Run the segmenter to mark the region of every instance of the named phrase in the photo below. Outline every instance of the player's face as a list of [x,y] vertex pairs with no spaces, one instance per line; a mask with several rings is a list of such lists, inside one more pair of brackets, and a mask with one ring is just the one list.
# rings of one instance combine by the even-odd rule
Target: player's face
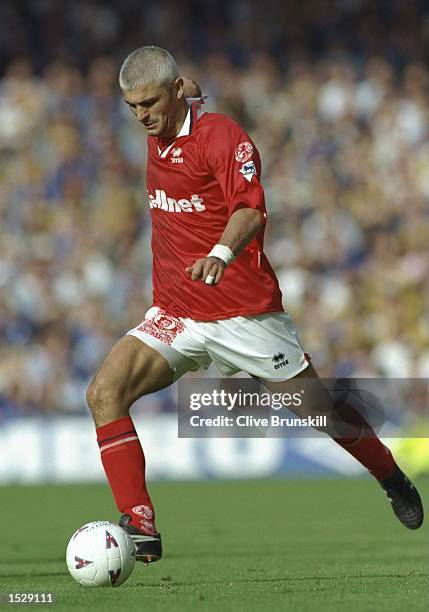
[[135,116],[145,129],[146,133],[151,136],[168,137],[174,137],[177,132],[177,126],[182,118],[184,97],[183,92],[183,79],[178,78],[171,86],[162,86],[155,84],[150,84],[136,89],[123,92],[125,101],[128,105]]

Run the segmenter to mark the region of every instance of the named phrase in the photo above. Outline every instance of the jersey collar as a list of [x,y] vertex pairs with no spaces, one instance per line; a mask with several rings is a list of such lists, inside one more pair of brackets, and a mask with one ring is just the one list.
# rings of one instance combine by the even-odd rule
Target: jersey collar
[[201,103],[194,102],[189,108],[183,124],[178,134],[177,133],[176,139],[165,148],[163,150],[160,146],[160,142],[158,138],[158,153],[161,158],[165,158],[170,150],[175,144],[178,138],[188,136],[192,133],[193,127],[198,118],[203,114],[201,111]]
[[192,131],[192,122],[193,124],[192,115],[192,107],[189,107],[185,120],[178,134],[177,133],[177,138],[190,135]]
[[194,100],[190,106],[186,117],[181,129],[177,135],[177,138],[184,136],[188,136],[192,133],[194,125],[203,113],[201,106],[204,102],[203,98],[196,100]]

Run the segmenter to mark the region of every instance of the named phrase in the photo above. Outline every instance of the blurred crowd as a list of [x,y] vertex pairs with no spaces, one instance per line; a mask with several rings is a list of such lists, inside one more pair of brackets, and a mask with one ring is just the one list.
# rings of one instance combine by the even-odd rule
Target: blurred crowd
[[[122,334],[141,320],[151,303],[150,226],[144,181],[146,138],[121,98],[116,79],[121,62],[130,50],[143,44],[160,44],[176,52],[182,72],[198,81],[207,97],[206,110],[224,112],[236,118],[250,133],[261,153],[269,219],[266,250],[279,277],[286,307],[294,318],[302,342],[322,376],[429,377],[429,73],[425,58],[425,38],[429,33],[429,13],[420,2],[346,0],[327,2],[192,2],[87,2],[59,3],[48,1],[0,4],[3,27],[0,50],[3,71],[0,86],[0,415],[85,411],[85,388],[107,351]],[[172,408],[175,391],[167,390],[145,400],[151,411]],[[395,19],[388,20],[393,5]]]

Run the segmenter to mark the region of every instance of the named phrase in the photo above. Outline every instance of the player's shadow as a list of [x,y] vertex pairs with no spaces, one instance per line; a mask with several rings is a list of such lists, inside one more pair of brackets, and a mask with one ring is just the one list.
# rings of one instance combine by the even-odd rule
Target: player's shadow
[[[42,563],[47,564],[52,563],[65,562],[65,556],[59,556],[57,557],[44,558],[38,557],[28,557],[10,558],[6,561],[8,566],[12,565],[31,564],[36,564],[40,565]],[[0,560],[0,568],[3,564]]]
[[[275,583],[302,582],[350,580],[357,580],[374,578],[385,579],[407,579],[411,577],[428,577],[429,573],[425,572],[416,572],[412,571],[406,574],[356,574],[328,576],[314,576],[300,577],[292,576],[280,578],[245,578],[233,581],[236,583],[250,583],[254,584],[263,583]],[[204,580],[188,582],[184,581],[173,581],[150,584],[144,582],[132,583],[132,587],[140,587],[156,589],[165,589],[167,584],[170,587],[191,587],[218,584],[225,584],[226,580]]]
[[46,577],[50,577],[67,576],[67,571],[55,572],[33,572],[29,575],[28,571],[23,572],[9,573],[2,573],[1,576],[3,578],[22,578],[24,577],[29,579],[33,578]]
[[35,571],[29,571],[28,565],[35,565],[57,563],[65,564],[65,560],[63,556],[59,557],[54,557],[42,559],[39,557],[24,557],[8,560],[8,566],[13,565],[19,566],[24,565],[25,567],[21,571],[9,572],[0,562],[0,573],[3,578],[41,577],[52,577],[66,575],[67,571],[45,571],[41,572]]

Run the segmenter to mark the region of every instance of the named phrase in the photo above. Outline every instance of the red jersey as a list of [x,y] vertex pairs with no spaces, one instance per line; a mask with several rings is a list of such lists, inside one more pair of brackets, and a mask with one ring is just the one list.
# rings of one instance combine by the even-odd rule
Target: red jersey
[[260,182],[261,163],[259,153],[248,135],[238,124],[224,115],[212,113],[199,113],[198,105],[193,105],[176,140],[167,146],[157,137],[148,137],[147,185],[152,221],[153,282],[153,304],[176,316],[208,321],[283,310],[281,294],[276,277],[263,251],[264,227],[227,268],[219,284],[213,287],[199,281],[191,281],[184,269],[206,255],[218,241],[234,211],[246,207],[261,210],[266,218],[264,192]]

